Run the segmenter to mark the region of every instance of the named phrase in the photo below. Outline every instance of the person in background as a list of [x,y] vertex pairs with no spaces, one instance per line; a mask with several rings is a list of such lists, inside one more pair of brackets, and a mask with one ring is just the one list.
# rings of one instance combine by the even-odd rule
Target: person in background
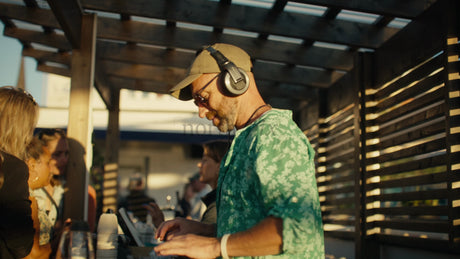
[[140,173],[136,173],[130,176],[128,190],[129,188],[129,194],[119,203],[119,207],[124,207],[128,211],[132,212],[135,217],[144,223],[146,223],[146,216],[148,215],[148,211],[146,209],[143,205],[151,203],[156,203],[155,199],[148,196],[145,192],[145,184],[144,177]]
[[190,203],[194,195],[193,189],[190,183],[186,183],[183,188],[183,194],[182,196],[177,203],[178,208],[176,210],[176,217],[180,217],[187,218],[191,219],[190,213],[191,209],[191,205]]
[[213,225],[179,219],[163,222],[156,232],[156,238],[167,240],[154,248],[157,255],[180,255],[194,258],[237,257],[280,258],[324,258],[324,239],[319,198],[315,176],[314,151],[305,135],[293,120],[291,111],[275,109],[265,102],[258,91],[252,69],[251,57],[241,48],[232,45],[219,43],[204,48],[198,53],[188,71],[187,77],[171,89],[171,94],[182,100],[193,99],[198,107],[199,117],[209,119],[222,133],[237,129],[231,146],[221,165],[219,176],[216,201],[217,215],[217,224]]
[[51,243],[50,243],[54,225],[49,217],[43,200],[39,197],[34,197],[34,192],[48,185],[51,179],[50,166],[56,161],[51,159],[51,155],[49,151],[38,138],[34,138],[31,143],[27,147],[26,158],[25,160],[29,169],[29,180],[30,198],[32,205],[32,217],[34,222],[35,234],[33,247],[30,253],[26,258],[29,259],[41,259],[39,258],[48,259],[52,251]]
[[[199,169],[199,176],[198,180],[203,183],[208,184],[212,189],[212,191],[206,194],[202,199],[203,203],[205,204],[206,208],[200,220],[200,222],[208,224],[216,224],[217,215],[215,203],[216,199],[216,191],[220,164],[230,145],[230,141],[220,140],[213,141],[210,141],[203,144],[203,153],[201,161],[197,165]],[[150,204],[150,206],[145,206],[148,210],[154,224],[158,228],[160,224],[164,222],[164,216],[159,207],[155,204]],[[184,197],[188,191],[184,188]]]
[[200,221],[200,220],[206,209],[206,206],[202,200],[202,198],[206,195],[212,190],[210,186],[209,185],[205,183],[200,181],[200,173],[198,172],[188,179],[194,193],[194,195],[190,202],[191,206],[190,216],[193,220]]
[[[37,198],[45,200],[45,206],[49,213],[48,215],[54,224],[54,228],[53,235],[51,239],[52,252],[51,257],[56,255],[60,237],[64,229],[67,219],[65,219],[63,214],[65,205],[64,200],[66,185],[66,179],[67,165],[69,161],[69,155],[71,151],[69,147],[69,140],[64,130],[60,129],[43,129],[38,133],[38,137],[50,152],[52,158],[55,162],[50,166],[52,177],[49,185],[34,192]],[[95,232],[96,228],[96,210],[97,206],[96,199],[96,190],[90,185],[88,185],[88,223],[91,232]]]
[[39,108],[32,96],[23,90],[10,87],[0,87],[0,213],[0,258],[4,259],[15,258],[22,258],[28,255],[32,248],[34,241],[34,229],[32,217],[31,202],[29,199],[29,193],[28,180],[29,176],[27,164],[23,161],[26,147],[31,141],[33,136],[33,131],[36,125],[38,118],[38,112]]
[[52,158],[55,162],[53,166],[50,168],[52,177],[50,183],[36,192],[36,196],[39,196],[46,200],[46,210],[48,211],[48,215],[54,225],[58,226],[62,225],[63,207],[63,198],[64,192],[66,167],[69,159],[69,144],[65,132],[60,129],[43,129],[38,133],[38,137],[51,153]]
[[203,155],[201,160],[198,164],[200,176],[199,181],[208,184],[212,189],[212,191],[205,195],[202,200],[206,206],[206,210],[203,215],[200,221],[207,224],[216,224],[217,220],[216,201],[216,192],[218,180],[219,172],[220,165],[222,160],[227,152],[230,146],[230,142],[221,140],[223,141],[213,141],[207,142],[203,144]]

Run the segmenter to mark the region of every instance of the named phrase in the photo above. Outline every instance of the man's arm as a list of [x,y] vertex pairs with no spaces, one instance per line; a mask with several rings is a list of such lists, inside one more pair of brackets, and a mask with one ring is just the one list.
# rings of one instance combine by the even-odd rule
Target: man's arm
[[283,239],[282,234],[283,223],[282,219],[269,216],[253,227],[245,231],[232,234],[227,241],[227,251],[229,256],[259,256],[264,255],[279,254],[282,250]]
[[[227,242],[227,252],[229,256],[257,256],[275,254],[279,254],[282,250],[282,219],[269,216],[253,227],[245,231],[232,234]],[[155,248],[155,252],[159,255],[178,255],[187,256],[193,258],[214,258],[221,255],[220,238],[209,238],[193,235],[185,235],[183,236],[177,236]]]

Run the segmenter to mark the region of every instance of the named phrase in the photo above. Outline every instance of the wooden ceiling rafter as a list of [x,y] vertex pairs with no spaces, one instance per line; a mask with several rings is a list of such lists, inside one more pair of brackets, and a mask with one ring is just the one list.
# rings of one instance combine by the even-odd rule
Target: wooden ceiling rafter
[[[280,102],[283,108],[296,109],[321,89],[326,89],[352,69],[356,51],[376,49],[399,31],[392,23],[396,19],[414,19],[437,0],[372,1],[314,0],[276,0],[270,5],[248,5],[229,0],[212,1],[202,0],[171,0],[159,1],[141,0],[119,1],[91,0],[72,0],[68,1],[50,0],[39,4],[36,0],[23,0],[24,4],[4,3],[0,0],[0,20],[5,24],[4,35],[18,39],[23,45],[23,55],[37,59],[39,71],[69,76],[72,49],[77,48],[82,13],[98,12],[97,31],[95,85],[107,106],[111,106],[112,90],[127,89],[164,93],[178,81],[193,59],[196,50],[207,44],[215,42],[231,43],[241,47],[251,54],[254,64],[254,69],[260,90],[268,101]],[[40,26],[43,30],[36,30],[16,24],[16,20]],[[351,15],[375,18],[374,22],[345,18]],[[314,12],[301,12],[309,8]]]
[[[228,28],[258,33],[266,33],[272,35],[277,35],[286,37],[356,46],[366,48],[376,48],[396,33],[399,29],[391,28],[379,28],[377,32],[375,27],[371,25],[363,23],[352,22],[344,20],[339,21],[327,19],[323,17],[319,17],[291,12],[284,12],[279,14],[274,24],[270,26],[264,23],[270,11],[264,8],[238,5],[228,5],[226,15],[215,16],[214,13],[219,10],[220,6],[218,2],[202,0],[192,1],[184,1],[170,0],[167,2],[174,2],[175,12],[163,12],[166,6],[171,5],[160,1],[150,2],[146,0],[129,1],[121,3],[115,3],[102,0],[82,0],[83,7],[91,10],[109,12],[123,12],[142,17],[169,20],[193,24],[199,24],[214,27]],[[381,37],[375,37],[376,32]],[[354,35],[360,35],[360,37],[354,37]]]
[[332,0],[291,0],[291,2],[295,2],[314,5],[338,8],[343,9],[359,12],[375,14],[386,16],[392,16],[404,18],[409,19],[414,19],[435,2],[437,0],[412,0],[396,1],[390,0],[368,1],[354,1]]

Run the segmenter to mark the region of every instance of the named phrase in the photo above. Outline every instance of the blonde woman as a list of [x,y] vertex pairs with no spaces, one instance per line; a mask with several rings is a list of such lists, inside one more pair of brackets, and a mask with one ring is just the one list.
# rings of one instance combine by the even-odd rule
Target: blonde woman
[[21,258],[27,256],[30,252],[33,244],[34,232],[33,223],[31,215],[31,204],[29,197],[28,179],[29,175],[27,165],[23,162],[26,147],[33,137],[33,131],[36,125],[38,117],[38,106],[31,95],[20,89],[15,89],[11,87],[0,87],[0,212],[0,258]]

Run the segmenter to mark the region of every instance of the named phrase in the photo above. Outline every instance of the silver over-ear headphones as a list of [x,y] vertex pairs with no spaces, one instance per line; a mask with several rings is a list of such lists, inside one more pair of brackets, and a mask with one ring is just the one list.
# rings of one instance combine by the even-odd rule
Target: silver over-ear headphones
[[242,94],[246,92],[249,86],[249,79],[247,73],[242,69],[238,67],[232,62],[227,59],[221,52],[215,49],[211,45],[205,48],[211,55],[216,61],[222,73],[221,77],[222,83],[227,93],[231,96],[237,96]]

